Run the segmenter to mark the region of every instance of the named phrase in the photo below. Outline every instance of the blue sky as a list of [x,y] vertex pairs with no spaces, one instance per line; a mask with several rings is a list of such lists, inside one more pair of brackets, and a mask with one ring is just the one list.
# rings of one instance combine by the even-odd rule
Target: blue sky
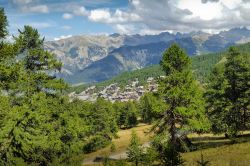
[[9,29],[10,33],[15,35],[19,29],[26,25],[30,25],[38,29],[41,34],[48,40],[52,40],[74,35],[89,34],[93,35],[102,34],[120,33],[125,34],[153,34],[165,31],[174,32],[185,32],[202,30],[203,31],[214,33],[219,31],[241,26],[250,27],[250,0],[0,0],[0,6],[4,7],[9,21]]
[[[20,0],[18,1],[0,0],[0,6],[3,6],[8,17],[9,25],[9,30],[11,34],[16,34],[18,29],[22,28],[25,25],[30,25],[38,29],[40,33],[46,36],[47,40],[51,40],[57,37],[63,36],[85,34],[101,34],[106,33],[110,34],[115,32],[113,28],[106,24],[97,22],[90,21],[87,17],[82,16],[81,14],[73,14],[75,6],[84,7],[87,11],[101,8],[106,9],[114,10],[120,8],[126,8],[128,4],[127,0],[116,1],[106,0],[56,0],[44,0],[38,1]],[[27,8],[40,5],[41,7],[36,10],[26,9]],[[63,17],[63,16],[68,14],[71,18]],[[48,10],[44,7],[47,6]],[[53,7],[55,9],[53,12]],[[51,9],[49,8],[51,5]]]

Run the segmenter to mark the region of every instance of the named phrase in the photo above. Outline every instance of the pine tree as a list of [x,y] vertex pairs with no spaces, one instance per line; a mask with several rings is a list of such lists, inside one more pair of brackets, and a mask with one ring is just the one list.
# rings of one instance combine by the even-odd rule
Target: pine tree
[[246,128],[246,122],[250,120],[247,117],[247,111],[250,104],[250,57],[249,53],[242,53],[235,47],[231,47],[227,55],[227,60],[225,64],[225,78],[228,82],[228,86],[225,90],[225,94],[228,99],[228,104],[229,114],[230,114],[227,118],[230,129],[230,133],[237,136],[238,130]]
[[128,160],[134,163],[135,166],[137,166],[142,162],[144,154],[143,151],[142,144],[140,142],[139,138],[134,130],[132,130],[130,144],[127,150]]
[[0,40],[4,39],[8,34],[7,26],[8,26],[7,16],[5,14],[4,8],[0,8]]
[[15,42],[19,49],[19,55],[21,58],[20,62],[22,66],[21,71],[23,71],[22,76],[19,83],[22,89],[28,96],[38,92],[44,92],[48,94],[56,94],[56,92],[60,92],[67,87],[62,79],[56,79],[55,74],[60,71],[62,64],[56,60],[55,55],[43,49],[44,39],[40,37],[40,35],[37,30],[29,26],[24,26],[24,31],[19,30],[19,36],[15,38]]
[[224,75],[224,65],[222,64],[217,64],[212,71],[209,77],[209,81],[206,87],[205,98],[206,96],[206,102],[207,114],[211,123],[211,128],[214,133],[222,133],[227,131],[227,120],[226,116],[228,112],[226,108],[228,101],[225,95],[225,89],[227,86],[227,82]]
[[174,44],[165,52],[164,51],[163,57],[160,63],[161,66],[166,75],[167,76],[159,81],[159,88],[158,92],[162,97],[166,104],[167,108],[163,113],[161,118],[156,124],[153,128],[158,134],[167,132],[170,134],[165,136],[169,138],[167,143],[168,147],[167,150],[171,155],[167,155],[170,165],[181,165],[181,158],[178,157],[183,143],[182,137],[186,139],[186,132],[196,131],[201,132],[207,130],[209,127],[205,116],[204,101],[202,97],[202,92],[200,87],[197,81],[193,77],[192,73],[190,69],[190,63],[191,63],[189,58],[180,47]]
[[[19,165],[22,163],[38,163],[42,165],[47,165],[57,158],[63,157],[64,154],[67,154],[65,150],[67,148],[72,152],[74,148],[69,148],[65,144],[63,131],[69,131],[69,126],[60,125],[61,121],[66,120],[63,116],[66,107],[60,107],[66,105],[67,102],[56,96],[54,94],[60,93],[60,90],[64,88],[65,84],[61,81],[51,77],[50,71],[55,70],[60,66],[53,55],[46,51],[44,51],[42,47],[25,48],[25,51],[20,52],[21,41],[13,44],[4,44],[1,50],[4,58],[0,60],[0,63],[3,69],[3,77],[1,77],[1,87],[8,92],[4,95],[9,98],[9,111],[4,113],[4,115],[1,119],[0,134],[0,144],[1,164],[8,165]],[[35,42],[31,36],[29,36],[32,42]],[[74,140],[71,137],[70,141]],[[2,76],[2,70],[0,73]]]
[[231,47],[228,52],[226,56],[225,62],[220,64],[216,65],[211,75],[207,86],[205,95],[207,100],[207,104],[209,119],[211,120],[213,132],[218,133],[226,133],[226,135],[233,137],[237,135],[239,131],[246,128],[249,122],[249,109],[250,99],[249,101],[250,95],[249,85],[250,79],[250,57],[249,53],[245,52],[241,52],[234,47]]
[[7,91],[11,88],[12,84],[16,82],[17,80],[16,73],[18,73],[18,65],[15,64],[15,60],[14,59],[17,53],[17,49],[15,45],[5,42],[4,39],[8,33],[7,27],[8,23],[7,18],[6,16],[3,8],[0,8],[0,56],[0,90],[4,90]]

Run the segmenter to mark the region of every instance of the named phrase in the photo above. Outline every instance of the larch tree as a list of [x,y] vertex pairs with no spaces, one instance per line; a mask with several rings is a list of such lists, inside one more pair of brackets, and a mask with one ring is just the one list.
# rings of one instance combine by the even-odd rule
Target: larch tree
[[0,40],[4,39],[8,34],[7,26],[8,26],[7,16],[5,14],[4,8],[0,8]]
[[166,75],[166,77],[159,80],[159,87],[158,92],[161,96],[165,103],[167,108],[163,112],[161,117],[154,126],[153,129],[158,134],[166,133],[167,143],[168,147],[166,152],[167,162],[166,164],[174,166],[182,164],[182,161],[179,155],[183,143],[185,142],[182,138],[187,139],[186,134],[189,132],[195,132],[193,131],[201,132],[207,130],[209,126],[207,119],[205,115],[204,102],[202,95],[202,91],[200,86],[198,82],[194,79],[190,66],[191,62],[189,57],[185,53],[177,44],[173,44],[170,48],[163,53],[163,57],[160,63],[161,66]]
[[227,53],[225,58],[225,62],[217,65],[211,75],[210,80],[207,85],[207,89],[206,93],[208,113],[210,119],[212,123],[212,128],[214,132],[219,133],[223,132],[227,135],[231,137],[235,137],[240,130],[246,129],[249,124],[249,116],[250,94],[250,56],[248,52],[241,52],[235,47],[231,47]]
[[[4,90],[8,90],[5,96],[6,100],[2,101],[5,103],[9,103],[10,109],[9,111],[5,111],[0,120],[1,124],[5,124],[0,126],[0,144],[1,146],[0,151],[1,157],[0,164],[9,165],[21,165],[24,163],[38,163],[41,165],[47,165],[52,162],[55,158],[60,158],[65,152],[66,147],[63,140],[65,134],[63,131],[70,130],[63,125],[59,125],[70,117],[63,117],[63,113],[66,109],[63,105],[68,104],[58,95],[60,91],[66,87],[65,83],[50,74],[61,67],[61,63],[57,62],[54,55],[44,50],[40,37],[37,31],[29,26],[25,26],[25,30],[17,37],[16,36],[14,44],[7,44],[5,48],[4,56],[12,55],[14,53],[13,60],[5,62],[1,62],[1,64],[9,64],[4,66],[6,72],[5,77],[1,77],[1,82],[3,86]],[[13,70],[8,70],[8,66],[12,69],[12,66],[16,67],[16,72],[12,72]],[[12,80],[11,82],[5,81],[9,79]]]
[[[40,92],[44,92],[48,94],[54,94],[61,91],[67,87],[63,80],[56,78],[56,73],[61,70],[62,63],[58,62],[54,54],[53,54],[48,51],[44,50],[44,38],[41,38],[37,30],[29,26],[25,26],[23,31],[19,30],[19,35],[15,39],[16,44],[19,49],[20,62],[23,66],[24,73],[22,78],[20,84],[29,95],[35,93]],[[24,83],[24,85],[21,84]]]
[[139,138],[134,130],[132,130],[131,136],[130,143],[127,149],[128,160],[131,162],[136,166],[137,166],[141,163],[142,163],[144,155],[142,144],[141,145],[140,140]]

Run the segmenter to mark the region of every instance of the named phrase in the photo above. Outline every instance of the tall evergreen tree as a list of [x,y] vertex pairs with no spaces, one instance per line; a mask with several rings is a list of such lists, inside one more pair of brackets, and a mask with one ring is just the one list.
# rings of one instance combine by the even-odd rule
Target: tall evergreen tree
[[206,102],[207,114],[211,123],[211,128],[214,133],[222,133],[227,131],[227,115],[228,111],[226,105],[227,107],[228,100],[225,95],[225,90],[228,84],[226,78],[225,80],[224,71],[225,69],[223,64],[220,63],[215,66],[211,73],[209,77],[209,81],[206,87],[205,98],[206,96]]
[[0,40],[4,39],[8,34],[7,26],[8,26],[7,16],[5,14],[4,8],[1,8],[0,6]]
[[166,131],[170,134],[165,136],[168,137],[168,145],[169,151],[174,155],[169,155],[169,158],[168,158],[170,165],[178,165],[181,163],[180,160],[175,160],[179,153],[182,142],[181,135],[185,135],[186,132],[197,131],[201,132],[207,130],[209,127],[205,115],[204,102],[201,89],[197,81],[193,77],[192,73],[190,69],[190,63],[191,63],[189,58],[180,47],[175,44],[173,44],[168,50],[164,52],[163,57],[160,64],[167,77],[161,79],[159,82],[159,89],[158,91],[161,95],[167,107],[163,113],[161,118],[156,124],[153,129],[158,133],[165,133]]
[[128,160],[134,163],[135,166],[138,166],[143,160],[144,154],[142,144],[140,142],[139,138],[134,130],[132,130],[131,136],[130,145],[129,145],[127,150]]
[[15,63],[15,58],[17,51],[17,47],[14,45],[6,42],[4,39],[8,33],[7,27],[8,23],[7,18],[6,16],[3,8],[0,8],[0,90],[4,90],[8,91],[11,87],[12,86],[11,83],[15,83],[17,80],[16,73],[18,73],[18,69],[16,64]]
[[227,55],[227,60],[225,64],[225,77],[228,82],[228,85],[225,91],[226,95],[226,96],[229,100],[229,108],[230,116],[228,116],[228,120],[230,124],[230,130],[232,130],[233,134],[237,134],[238,130],[246,128],[246,123],[249,122],[248,113],[250,102],[250,54],[248,53],[242,53],[235,47],[231,47]]
[[[8,44],[4,44],[4,56],[8,57],[14,53],[15,53],[13,60],[7,60],[10,58],[5,58],[5,60],[0,63],[5,65],[6,77],[1,77],[1,82],[4,88],[8,90],[6,87],[12,89],[5,94],[9,102],[10,110],[4,113],[4,116],[0,118],[0,123],[5,125],[0,126],[1,133],[0,134],[0,144],[1,164],[8,165],[19,165],[23,163],[38,163],[42,165],[47,165],[57,158],[62,157],[65,152],[66,147],[63,140],[64,131],[70,129],[60,124],[62,120],[66,121],[67,117],[63,117],[64,107],[60,107],[66,103],[54,94],[60,93],[60,90],[66,86],[62,81],[58,80],[50,75],[50,72],[58,69],[60,63],[57,62],[54,56],[39,46],[30,48],[23,49],[22,44],[16,37],[17,41],[14,45]],[[36,37],[28,36],[30,39],[31,44],[26,43],[24,44],[31,45],[37,39]],[[11,63],[15,67],[16,65],[16,73],[13,72]],[[4,80],[5,78],[13,80],[10,83]],[[51,103],[57,103],[54,105]]]
[[239,130],[245,129],[249,123],[249,116],[250,94],[250,83],[250,57],[249,53],[245,52],[241,52],[235,47],[231,47],[228,52],[226,56],[226,62],[218,65],[215,67],[214,71],[210,77],[210,80],[208,84],[206,94],[208,110],[209,117],[213,124],[213,132],[224,132],[232,136],[236,136]]
[[19,49],[19,55],[21,59],[20,63],[21,63],[23,67],[22,69],[23,73],[19,83],[25,92],[29,95],[39,92],[44,92],[48,94],[54,94],[59,91],[59,92],[66,88],[66,84],[60,79],[56,79],[55,74],[60,71],[62,64],[56,60],[55,55],[43,49],[44,39],[40,37],[40,35],[37,30],[29,26],[25,26],[23,31],[19,30],[19,36],[14,38]]

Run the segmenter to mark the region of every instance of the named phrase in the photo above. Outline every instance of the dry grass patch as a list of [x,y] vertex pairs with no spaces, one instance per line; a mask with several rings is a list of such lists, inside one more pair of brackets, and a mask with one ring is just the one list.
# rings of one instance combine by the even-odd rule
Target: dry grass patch
[[130,142],[130,139],[132,130],[136,130],[135,131],[140,139],[141,141],[141,143],[145,143],[149,141],[150,139],[150,135],[148,134],[147,133],[151,126],[149,125],[141,124],[131,129],[124,130],[120,130],[118,133],[118,138],[112,141],[115,146],[116,149],[115,152],[111,153],[111,149],[110,146],[107,147],[99,150],[95,152],[87,154],[84,155],[84,163],[90,163],[98,156],[102,156],[102,157],[106,155],[113,155],[118,154],[122,152],[126,151],[127,148]]
[[206,161],[207,160],[210,161],[211,166],[249,166],[250,164],[250,144],[249,142],[247,143],[243,143],[230,145],[226,145],[214,148],[210,148],[202,150],[191,152],[186,153],[182,154],[183,157],[185,161],[185,165],[190,166],[197,165],[196,161],[200,159],[201,155],[201,151]]

